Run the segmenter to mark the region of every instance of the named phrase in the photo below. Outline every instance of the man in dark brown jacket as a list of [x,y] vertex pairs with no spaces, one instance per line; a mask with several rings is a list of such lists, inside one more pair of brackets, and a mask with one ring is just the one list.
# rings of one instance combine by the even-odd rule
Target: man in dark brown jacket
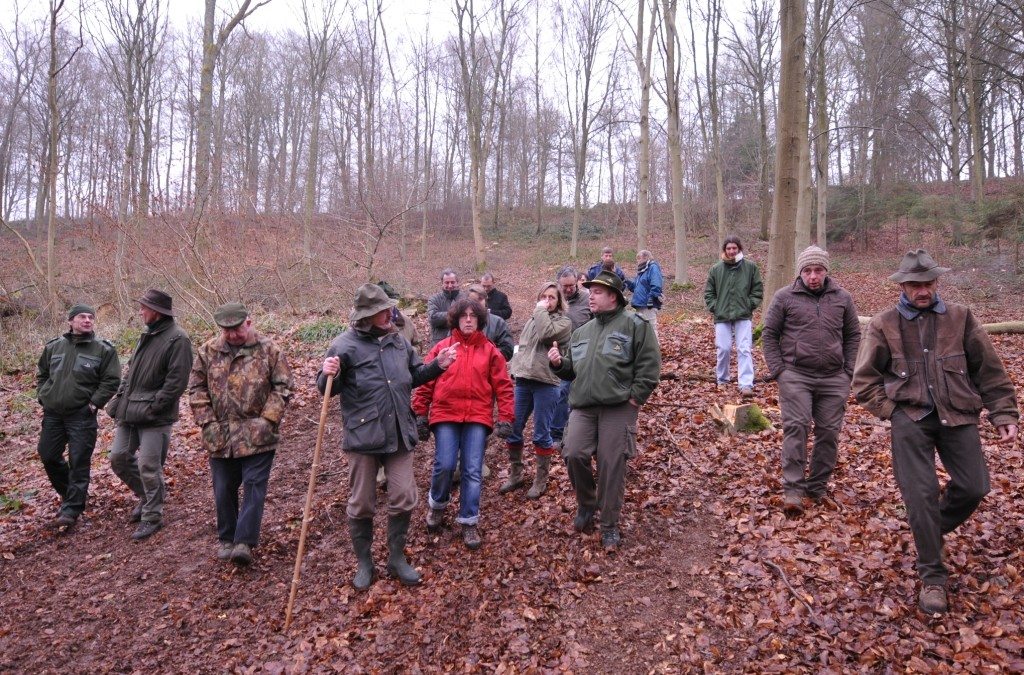
[[179,415],[178,401],[186,389],[192,362],[192,350],[188,334],[175,322],[171,296],[151,288],[139,301],[139,314],[146,326],[140,338],[117,393],[106,407],[108,414],[116,420],[117,426],[109,457],[113,471],[140,500],[131,514],[131,521],[140,523],[131,537],[136,540],[146,539],[161,528],[165,488],[163,468],[169,448],[171,427]]
[[[1018,415],[1014,388],[986,332],[966,306],[944,302],[937,293],[938,277],[950,269],[941,267],[922,249],[907,252],[891,280],[900,284],[903,291],[896,306],[875,316],[869,326],[856,363],[853,386],[858,403],[881,419],[891,419],[893,467],[917,550],[917,571],[923,583],[918,602],[923,612],[940,613],[947,611],[946,585],[949,573],[943,562],[943,537],[968,519],[991,487],[979,436],[979,413],[984,406],[1001,442],[1011,442],[1016,438]],[[950,479],[941,491],[935,471],[936,450]]]
[[[803,513],[803,496],[819,502],[826,494],[828,481],[836,465],[838,442],[861,334],[857,311],[851,296],[829,276],[830,259],[827,252],[816,246],[810,246],[800,254],[797,263],[799,275],[792,284],[776,292],[765,318],[762,347],[770,378],[777,380],[783,427],[782,466],[785,514],[791,518]],[[808,476],[806,445],[812,422],[814,426],[814,444]]]

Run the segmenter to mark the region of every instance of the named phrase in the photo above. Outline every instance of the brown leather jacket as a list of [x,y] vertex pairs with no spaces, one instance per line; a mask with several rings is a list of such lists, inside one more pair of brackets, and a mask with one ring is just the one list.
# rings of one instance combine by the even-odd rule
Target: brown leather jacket
[[873,317],[862,341],[853,379],[853,390],[857,400],[865,409],[882,419],[889,419],[898,405],[912,420],[918,421],[936,408],[942,425],[953,426],[978,423],[981,408],[987,408],[989,421],[996,426],[1016,423],[1018,416],[1014,388],[985,330],[966,306],[947,302],[946,313],[922,312],[915,320],[908,320],[894,307]]

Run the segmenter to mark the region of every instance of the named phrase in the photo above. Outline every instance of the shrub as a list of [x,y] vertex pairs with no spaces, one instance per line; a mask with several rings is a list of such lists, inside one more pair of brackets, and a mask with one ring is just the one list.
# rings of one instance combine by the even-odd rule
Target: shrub
[[331,340],[340,333],[346,330],[346,326],[331,318],[324,317],[310,323],[304,324],[299,327],[296,332],[296,337],[301,341],[307,343],[318,343],[327,342]]

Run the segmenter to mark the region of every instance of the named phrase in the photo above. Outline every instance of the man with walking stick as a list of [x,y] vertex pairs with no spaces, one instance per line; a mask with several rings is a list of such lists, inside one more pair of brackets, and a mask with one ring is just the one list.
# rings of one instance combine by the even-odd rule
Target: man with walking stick
[[[332,342],[317,378],[318,389],[329,396],[340,395],[344,427],[343,448],[348,458],[350,493],[347,509],[352,542],[358,561],[358,570],[352,582],[356,590],[366,590],[373,582],[375,571],[371,553],[376,495],[376,476],[379,464],[386,468],[389,509],[387,571],[406,585],[420,584],[421,576],[407,561],[404,551],[411,515],[418,499],[414,478],[412,449],[417,441],[417,427],[411,405],[411,389],[440,376],[457,357],[456,346],[442,349],[434,361],[425,365],[416,351],[396,331],[391,321],[391,309],[397,304],[376,285],[365,284],[357,290],[354,306],[349,318],[350,327]],[[328,376],[333,376],[332,388],[326,392]]]

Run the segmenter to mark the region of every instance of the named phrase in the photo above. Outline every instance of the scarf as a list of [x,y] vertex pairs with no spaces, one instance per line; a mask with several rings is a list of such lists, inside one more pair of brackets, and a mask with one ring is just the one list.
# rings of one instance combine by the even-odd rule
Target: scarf
[[937,314],[942,314],[946,313],[946,307],[944,303],[936,292],[935,299],[932,305],[925,309],[921,309],[915,306],[905,294],[901,292],[899,299],[896,306],[900,314],[910,322],[926,311],[931,311]]

